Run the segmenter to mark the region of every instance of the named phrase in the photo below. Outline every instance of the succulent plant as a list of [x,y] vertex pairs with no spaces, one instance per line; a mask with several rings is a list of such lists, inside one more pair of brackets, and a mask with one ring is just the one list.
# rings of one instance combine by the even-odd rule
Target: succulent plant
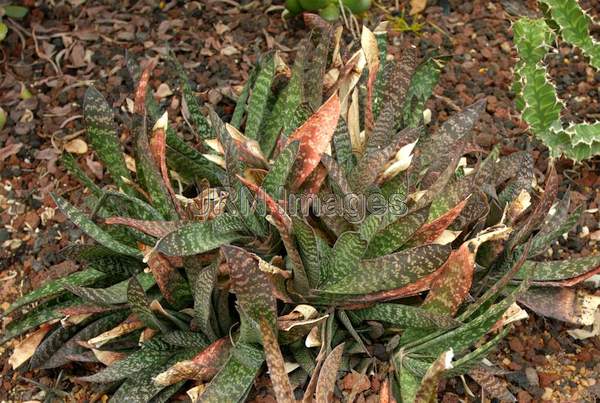
[[286,14],[294,16],[304,11],[311,12],[318,12],[321,17],[327,21],[333,22],[339,19],[343,12],[348,12],[352,14],[360,14],[366,12],[371,6],[372,0],[286,0],[285,5]]
[[[249,395],[256,377],[267,369],[278,401],[295,401],[294,389],[301,388],[306,401],[327,401],[340,371],[373,372],[382,382],[381,392],[405,401],[434,402],[440,379],[467,373],[498,398],[511,395],[481,361],[510,329],[510,323],[526,316],[518,301],[545,314],[581,324],[589,324],[589,312],[559,312],[551,305],[558,292],[572,297],[573,308],[594,303],[593,297],[572,288],[599,270],[600,255],[556,263],[535,260],[553,240],[574,226],[582,209],[569,217],[567,198],[554,205],[559,179],[551,166],[537,202],[531,157],[523,151],[500,157],[497,147],[473,167],[459,163],[464,155],[480,156],[483,151],[471,143],[469,134],[485,106],[481,100],[429,132],[425,105],[439,77],[441,63],[433,58],[418,63],[414,49],[404,49],[399,60],[388,61],[385,32],[363,29],[361,48],[347,58],[340,54],[339,38],[324,24],[302,43],[291,69],[275,54],[265,54],[243,90],[228,124],[209,108],[206,114],[176,58],[171,60],[181,80],[183,115],[197,138],[194,146],[184,143],[148,91],[151,67],[141,73],[132,59],[127,62],[136,88],[130,123],[136,164],[135,178],[126,167],[110,106],[94,87],[87,91],[83,106],[88,139],[116,185],[102,189],[87,177],[70,154],[63,155],[63,165],[87,188],[88,214],[54,194],[58,208],[96,242],[69,247],[63,254],[83,264],[83,270],[48,283],[15,302],[5,314],[23,313],[6,327],[1,342],[30,333],[16,348],[11,363],[32,368],[58,368],[72,361],[98,361],[107,367],[79,380],[107,385],[116,401],[164,401],[182,389],[196,402],[242,401]],[[38,345],[32,356],[22,356],[22,345]]]

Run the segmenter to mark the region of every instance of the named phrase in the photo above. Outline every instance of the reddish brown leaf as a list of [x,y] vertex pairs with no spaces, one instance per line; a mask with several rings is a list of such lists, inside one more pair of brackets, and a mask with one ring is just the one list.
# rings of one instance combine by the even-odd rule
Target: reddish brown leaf
[[263,341],[263,345],[267,364],[275,395],[277,402],[291,403],[295,402],[291,385],[285,369],[285,363],[275,334],[270,323],[263,318],[259,322],[260,329]]
[[185,217],[183,209],[182,209],[170,182],[166,160],[166,125],[165,127],[155,128],[153,131],[150,141],[150,148],[154,159],[158,166],[159,166],[163,181],[169,193],[177,211],[180,217]]
[[417,391],[414,402],[417,403],[431,403],[437,401],[436,397],[439,383],[443,375],[446,370],[452,368],[451,361],[453,357],[453,353],[451,350],[443,352],[429,368],[421,381],[420,387]]
[[501,401],[514,402],[517,400],[512,393],[508,390],[506,384],[483,367],[477,367],[472,369],[468,372],[469,376],[475,380],[484,390],[488,394],[492,397]]
[[344,349],[344,343],[341,343],[332,350],[325,360],[319,374],[319,376],[316,388],[316,403],[325,403],[329,402],[334,389],[337,378],[338,371],[340,366]]
[[408,246],[427,244],[436,240],[452,223],[460,214],[467,203],[468,199],[466,199],[433,221],[425,224],[418,229],[413,235],[407,245]]
[[337,125],[340,114],[340,101],[337,93],[332,96],[300,127],[289,137],[287,144],[295,140],[299,140],[300,144],[295,171],[295,177],[292,185],[292,189],[298,189],[319,163],[321,158],[321,154],[325,152],[331,140]]
[[162,294],[168,302],[174,306],[179,306],[182,302],[178,300],[176,293],[184,291],[181,288],[185,286],[186,281],[182,276],[166,257],[155,251],[153,251],[151,247],[138,242],[138,246],[144,255],[146,256],[147,264],[151,271]]
[[93,305],[78,305],[75,306],[64,308],[57,310],[61,313],[66,316],[72,316],[85,314],[98,313],[109,311],[114,308],[109,307],[105,307]]
[[181,223],[174,221],[150,221],[142,220],[126,217],[117,217],[110,217],[105,219],[105,223],[111,225],[124,225],[133,228],[151,236],[158,238],[162,238],[168,234],[175,231],[180,227]]

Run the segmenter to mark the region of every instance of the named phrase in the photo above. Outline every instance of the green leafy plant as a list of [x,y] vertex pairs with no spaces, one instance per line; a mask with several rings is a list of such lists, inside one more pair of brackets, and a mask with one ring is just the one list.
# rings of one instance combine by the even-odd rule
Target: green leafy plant
[[405,49],[400,60],[386,61],[385,33],[362,30],[361,47],[345,62],[337,52],[329,53],[333,30],[326,26],[304,41],[291,69],[274,54],[264,56],[240,96],[229,124],[211,110],[205,114],[179,64],[171,59],[181,79],[183,115],[197,137],[194,147],[183,142],[149,93],[150,68],[140,73],[133,61],[127,62],[137,90],[130,122],[137,170],[135,177],[126,169],[110,106],[96,89],[88,89],[83,106],[88,138],[119,191],[99,187],[88,178],[71,155],[63,155],[63,164],[88,190],[88,213],[53,195],[59,209],[96,242],[67,248],[63,254],[84,264],[83,270],[47,284],[13,303],[6,313],[15,316],[0,339],[1,343],[31,333],[16,348],[10,362],[32,369],[60,367],[75,360],[97,361],[107,366],[79,381],[107,384],[113,389],[113,401],[163,401],[183,389],[196,402],[243,401],[252,391],[254,379],[267,369],[278,401],[294,402],[293,390],[301,388],[307,401],[328,399],[341,371],[374,372],[383,383],[381,391],[404,401],[433,402],[440,379],[467,373],[483,385],[499,385],[488,393],[509,394],[481,361],[516,321],[526,316],[518,301],[547,315],[584,325],[590,323],[590,312],[566,312],[553,309],[557,291],[572,297],[570,307],[589,306],[594,297],[572,288],[599,270],[600,256],[557,262],[535,261],[552,240],[576,225],[578,216],[568,216],[568,200],[554,204],[559,180],[552,167],[548,173],[544,191],[533,207],[533,160],[521,151],[501,158],[497,148],[471,169],[456,173],[460,158],[468,152],[469,133],[485,106],[481,100],[429,132],[423,120],[425,103],[433,91],[441,66],[435,59],[418,63],[413,49]]
[[21,19],[25,17],[29,10],[26,7],[8,4],[6,5],[0,5],[0,42],[4,40],[8,32],[8,26],[1,20],[4,16],[17,19]]
[[285,5],[286,15],[296,15],[305,11],[312,12],[318,12],[321,17],[327,21],[333,22],[338,20],[343,13],[356,14],[360,14],[366,12],[371,6],[372,0],[286,0]]
[[522,117],[528,124],[533,134],[546,144],[554,156],[564,155],[578,161],[600,154],[600,123],[563,124],[560,115],[564,104],[558,99],[555,86],[548,77],[547,69],[542,62],[556,40],[556,33],[549,24],[557,26],[557,31],[563,40],[580,48],[589,59],[591,65],[596,69],[600,67],[600,46],[590,34],[591,19],[580,7],[575,0],[541,0],[540,2],[547,12],[549,20],[522,18],[513,25],[515,43],[520,59],[515,69],[515,79],[514,88],[518,95],[517,105],[522,111]]

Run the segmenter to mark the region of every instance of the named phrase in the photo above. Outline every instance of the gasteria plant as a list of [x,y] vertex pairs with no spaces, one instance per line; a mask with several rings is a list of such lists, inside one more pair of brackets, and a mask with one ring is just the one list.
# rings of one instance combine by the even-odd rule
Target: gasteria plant
[[[55,194],[56,205],[96,243],[69,247],[64,254],[86,265],[83,270],[47,284],[15,302],[5,314],[28,310],[8,325],[0,342],[31,333],[17,345],[11,360],[13,367],[58,368],[72,361],[99,361],[107,367],[78,380],[110,385],[114,401],[164,401],[182,389],[196,402],[229,402],[245,400],[266,364],[277,401],[295,402],[294,389],[304,390],[304,401],[328,401],[341,371],[372,373],[381,380],[383,401],[392,396],[405,402],[434,402],[440,379],[467,373],[496,397],[505,398],[511,394],[481,361],[510,328],[510,323],[526,316],[517,301],[545,314],[580,324],[590,324],[597,298],[572,289],[600,269],[600,256],[557,262],[535,261],[552,240],[576,224],[582,209],[568,216],[568,198],[553,206],[559,182],[552,166],[547,174],[545,189],[533,207],[528,206],[534,191],[533,161],[521,151],[501,158],[497,148],[475,166],[456,170],[463,155],[482,152],[471,145],[469,133],[485,106],[481,100],[439,126],[433,134],[426,130],[424,106],[436,83],[441,65],[433,58],[418,64],[414,50],[405,48],[399,60],[387,61],[385,33],[363,29],[360,48],[344,62],[338,38],[327,25],[304,41],[291,69],[274,53],[263,57],[241,94],[228,124],[210,109],[206,118],[181,67],[172,59],[181,79],[184,117],[198,137],[195,147],[183,143],[149,94],[150,67],[140,73],[133,61],[127,63],[137,88],[131,118],[136,166],[135,181],[124,163],[110,107],[99,92],[90,87],[83,105],[88,138],[118,188],[100,188],[87,178],[70,155],[63,156],[63,164],[90,192],[90,213],[85,213]],[[555,298],[570,298],[572,310],[556,309]]]
[[581,9],[576,0],[540,0],[541,7],[547,11],[547,19],[536,19],[522,18],[513,25],[515,43],[520,59],[516,67],[514,88],[519,96],[516,104],[522,111],[523,118],[528,124],[533,134],[546,144],[554,157],[563,154],[567,157],[578,161],[600,154],[600,123],[563,124],[560,116],[563,104],[558,98],[555,86],[548,77],[547,69],[542,62],[556,40],[556,34],[549,24],[558,27],[557,31],[563,40],[581,49],[588,58],[591,65],[596,69],[600,68],[600,44],[595,41],[590,33],[591,18]]

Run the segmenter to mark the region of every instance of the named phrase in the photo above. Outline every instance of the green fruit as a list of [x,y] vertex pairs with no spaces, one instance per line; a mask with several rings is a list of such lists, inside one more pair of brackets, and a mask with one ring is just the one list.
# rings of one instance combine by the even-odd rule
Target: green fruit
[[370,0],[342,0],[342,2],[351,12],[355,14],[359,14],[364,12],[368,10],[371,6],[372,1]]
[[319,15],[325,20],[329,22],[333,22],[338,20],[340,13],[339,6],[335,3],[331,3],[319,11]]
[[319,10],[327,6],[328,4],[328,0],[298,0],[303,9],[307,10],[308,11],[314,11]]
[[298,0],[286,0],[285,4],[286,8],[292,15],[296,15],[302,12],[302,6],[300,5]]

